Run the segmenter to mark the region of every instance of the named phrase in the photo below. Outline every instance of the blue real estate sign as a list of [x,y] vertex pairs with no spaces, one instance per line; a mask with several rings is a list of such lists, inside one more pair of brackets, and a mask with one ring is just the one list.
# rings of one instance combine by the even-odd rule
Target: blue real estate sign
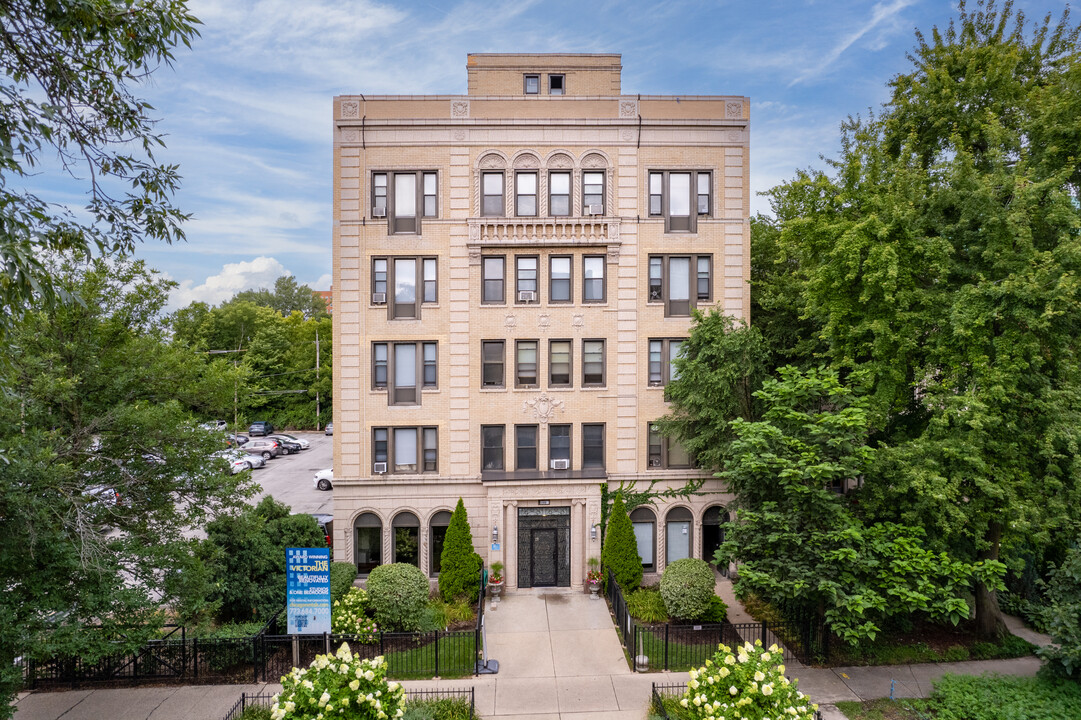
[[288,634],[322,634],[331,632],[330,565],[330,548],[286,548]]

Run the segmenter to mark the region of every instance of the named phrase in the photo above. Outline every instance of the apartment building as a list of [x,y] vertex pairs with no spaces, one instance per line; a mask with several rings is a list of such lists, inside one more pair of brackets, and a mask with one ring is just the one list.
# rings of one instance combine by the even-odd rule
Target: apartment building
[[[665,389],[694,309],[716,307],[746,321],[749,309],[749,98],[737,96],[622,94],[619,54],[472,54],[467,57],[468,95],[406,96],[346,95],[334,99],[334,454],[335,559],[353,562],[361,575],[386,562],[411,562],[436,578],[446,526],[459,496],[468,508],[476,549],[488,562],[503,561],[508,589],[553,586],[582,587],[589,559],[600,555],[601,483],[680,488],[691,478],[708,477],[677,444],[658,435],[651,421],[666,414]],[[710,558],[720,540],[727,496],[718,480],[708,479],[699,495],[636,509],[632,516],[647,577],[680,557]]]

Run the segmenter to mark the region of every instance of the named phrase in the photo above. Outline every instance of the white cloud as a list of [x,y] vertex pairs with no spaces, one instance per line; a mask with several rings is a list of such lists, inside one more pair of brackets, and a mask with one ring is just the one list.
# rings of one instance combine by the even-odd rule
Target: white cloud
[[321,276],[313,283],[309,283],[309,286],[314,290],[329,290],[332,284],[333,278],[331,274],[328,273]]
[[196,286],[191,280],[184,280],[170,295],[168,307],[169,311],[185,307],[193,302],[204,302],[208,304],[215,305],[227,300],[238,292],[251,289],[272,288],[277,277],[292,275],[279,261],[272,257],[260,256],[251,261],[246,261],[225,264],[219,274],[208,277],[204,283]]

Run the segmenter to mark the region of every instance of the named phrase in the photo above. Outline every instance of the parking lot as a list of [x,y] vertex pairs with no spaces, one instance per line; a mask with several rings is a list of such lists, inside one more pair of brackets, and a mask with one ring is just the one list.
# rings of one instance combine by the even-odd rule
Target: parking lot
[[287,456],[279,456],[268,461],[264,468],[252,470],[254,479],[262,486],[262,492],[251,500],[253,505],[266,495],[271,495],[277,500],[291,507],[294,513],[322,513],[333,514],[332,492],[317,490],[312,481],[314,474],[318,471],[332,466],[333,439],[321,432],[289,432],[310,442],[310,448]]

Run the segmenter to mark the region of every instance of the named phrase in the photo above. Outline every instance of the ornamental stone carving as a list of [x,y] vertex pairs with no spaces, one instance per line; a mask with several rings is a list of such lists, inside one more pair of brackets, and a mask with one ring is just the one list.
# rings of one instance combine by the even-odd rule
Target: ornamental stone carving
[[481,169],[503,169],[506,165],[506,161],[501,155],[494,153],[489,153],[482,158],[479,164]]
[[636,100],[624,100],[619,102],[619,117],[623,119],[632,119],[637,117],[638,113],[638,105]]
[[584,168],[595,169],[602,169],[607,168],[608,164],[606,160],[600,155],[595,153],[588,154],[582,160],[581,166]]
[[359,118],[359,102],[354,100],[347,100],[341,102],[341,118]]
[[343,142],[360,142],[360,134],[359,130],[353,129],[347,129],[342,132],[341,138]]
[[634,131],[630,128],[624,128],[621,132],[621,137],[623,141],[630,141],[634,139]]
[[608,224],[608,239],[612,241],[620,241],[620,224],[617,222],[612,222]]
[[479,242],[481,238],[481,226],[477,223],[471,223],[469,226],[469,240],[472,242]]
[[570,156],[560,153],[561,154],[554,155],[548,160],[547,165],[549,168],[558,169],[569,169],[573,167],[573,161]]
[[507,329],[512,329],[516,327],[517,323],[516,316],[512,314],[506,314],[504,324]]
[[450,110],[452,118],[468,118],[470,113],[470,104],[468,100],[453,100],[451,104]]
[[551,316],[546,313],[540,315],[538,320],[538,324],[541,329],[546,330],[550,327],[551,323]]
[[582,331],[584,327],[584,315],[579,313],[573,315],[572,320],[572,327],[577,331]]
[[481,266],[481,252],[480,248],[469,248],[469,264],[472,266]]
[[728,118],[742,118],[743,114],[743,103],[740,101],[731,101],[726,103],[726,114]]
[[728,142],[740,142],[742,139],[742,131],[738,130],[728,130],[726,134]]
[[538,422],[542,426],[547,424],[554,416],[558,412],[564,412],[565,409],[563,400],[558,400],[553,398],[546,393],[543,393],[533,400],[527,400],[523,402],[523,413],[532,415]]
[[523,153],[514,159],[513,164],[514,168],[529,169],[537,168],[541,165],[539,159],[534,155],[527,153]]
[[458,142],[465,141],[467,137],[467,133],[466,129],[462,128],[456,128],[453,132],[453,139]]

